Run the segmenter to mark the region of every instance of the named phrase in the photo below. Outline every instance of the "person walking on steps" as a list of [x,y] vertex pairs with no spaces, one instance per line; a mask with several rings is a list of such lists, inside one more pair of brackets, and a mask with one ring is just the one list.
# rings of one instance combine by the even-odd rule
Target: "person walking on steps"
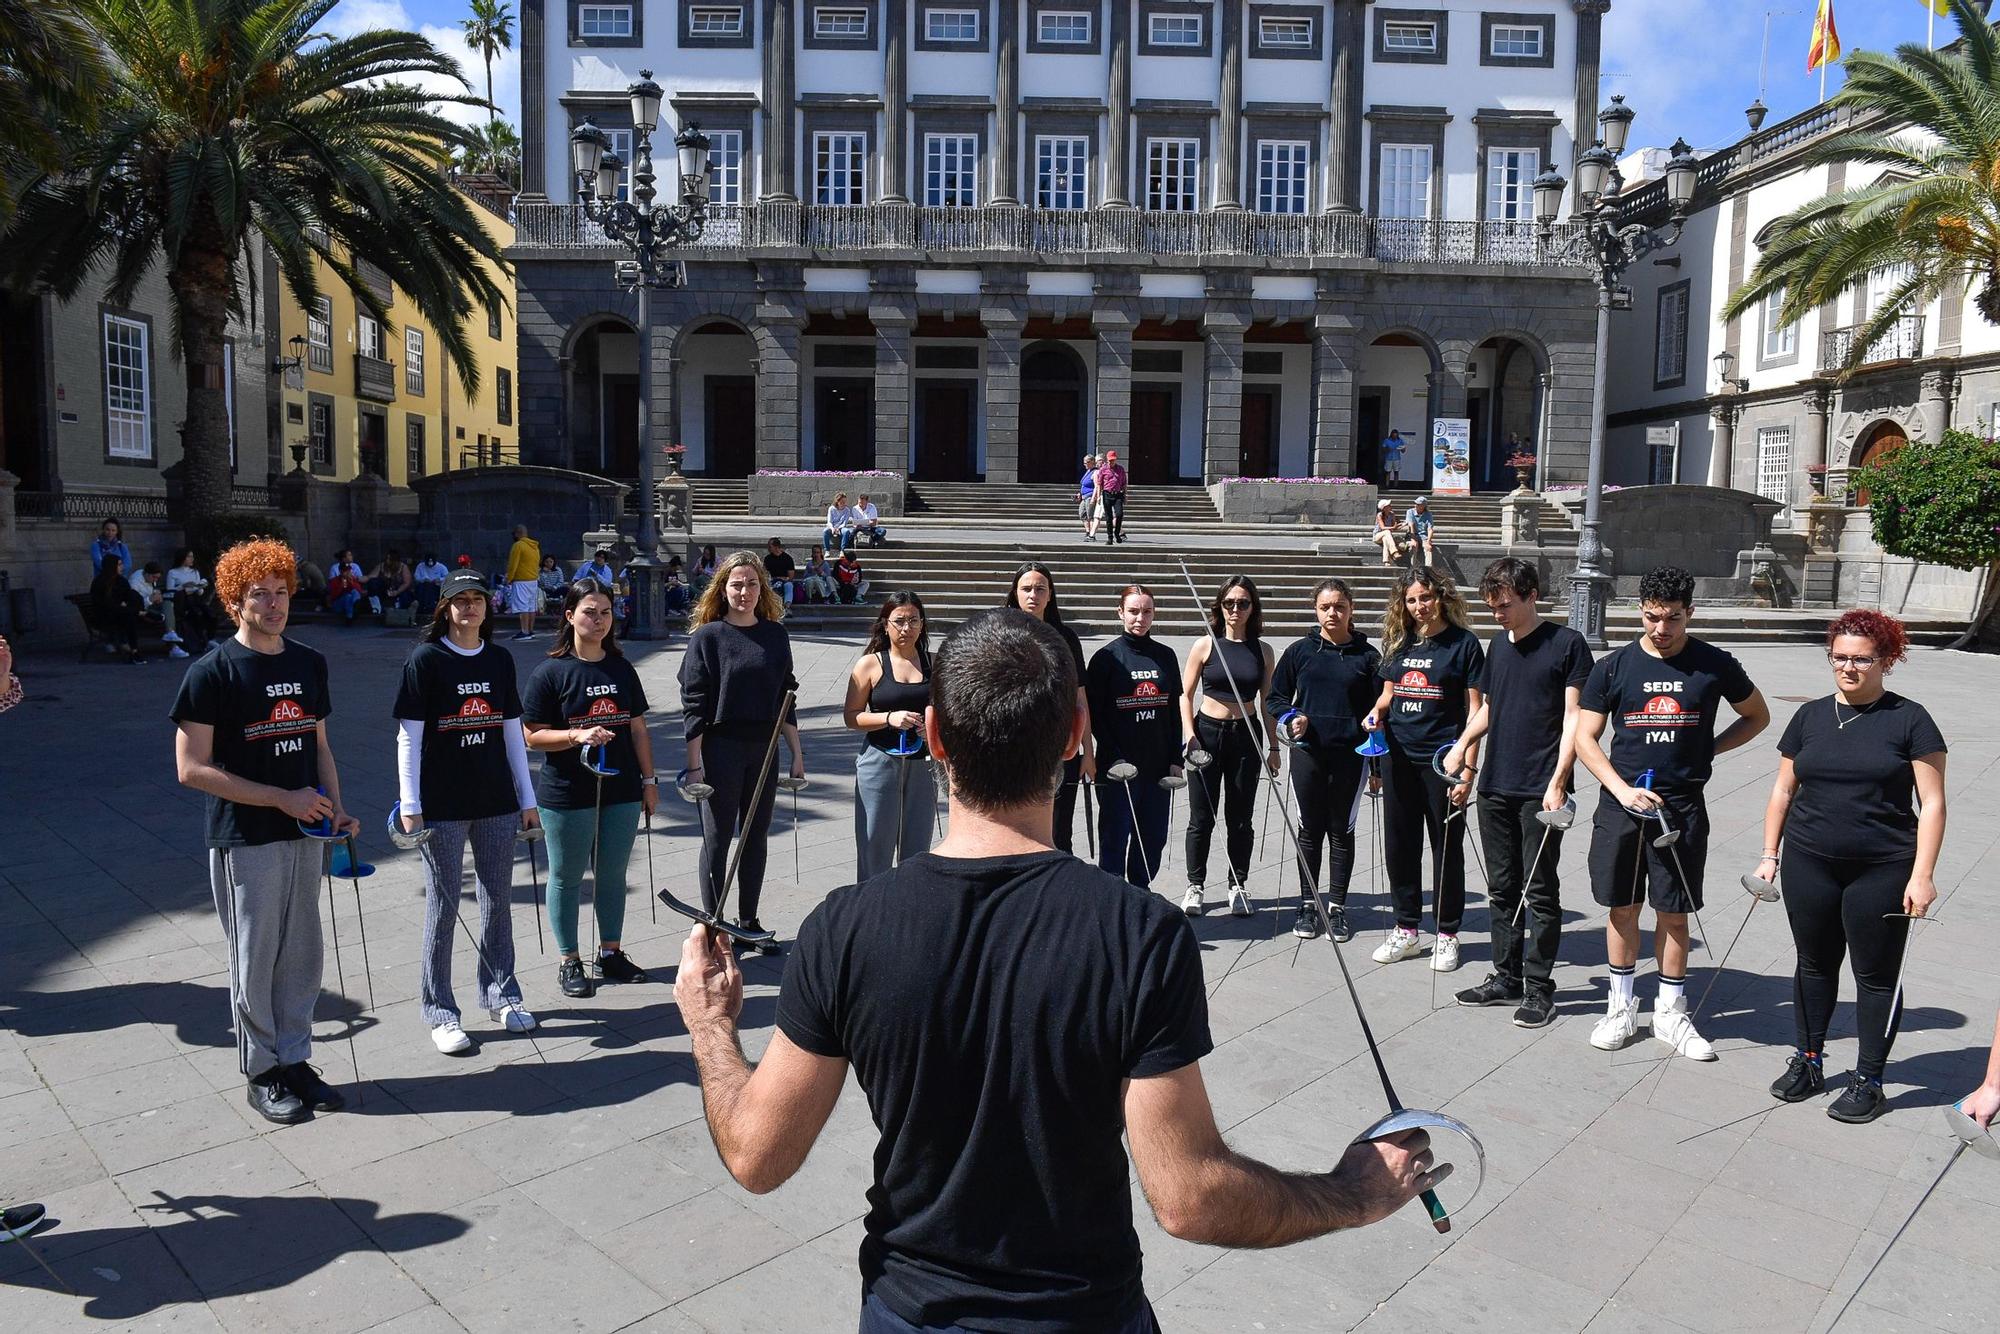
[[1485,652],[1483,700],[1443,763],[1447,772],[1456,771],[1483,740],[1487,761],[1480,778],[1477,811],[1489,882],[1488,905],[1494,968],[1482,983],[1457,993],[1458,1004],[1469,1006],[1515,1005],[1514,1024],[1539,1029],[1553,1018],[1553,969],[1561,938],[1559,863],[1563,833],[1537,817],[1564,808],[1572,788],[1579,702],[1593,663],[1587,642],[1579,631],[1542,620],[1538,613],[1539,575],[1534,563],[1509,556],[1493,562],[1482,575],[1479,592],[1499,627]]
[[843,715],[845,725],[864,734],[855,763],[856,882],[863,882],[930,847],[937,794],[929,759],[922,749],[923,712],[930,702],[930,667],[923,602],[914,592],[902,591],[890,594],[880,606],[863,654],[850,673]]
[[[700,805],[703,833],[698,874],[704,909],[715,914],[727,881],[732,842],[741,839],[736,885],[738,920],[751,932],[763,930],[758,915],[766,869],[768,837],[776,800],[778,769],[775,760],[760,790],[758,784],[774,727],[781,726],[794,778],[804,778],[805,770],[795,705],[780,719],[777,711],[787,692],[797,690],[791,643],[783,622],[784,606],[757,557],[741,550],[726,558],[697,602],[679,674],[688,776],[714,789]],[[754,947],[766,955],[778,952],[775,941]]]
[[1129,480],[1126,469],[1119,464],[1119,453],[1115,450],[1105,451],[1102,462],[1097,471],[1095,487],[1103,512],[1107,544],[1125,542],[1124,516]]
[[1205,909],[1204,884],[1210,844],[1219,811],[1225,812],[1228,908],[1234,916],[1248,916],[1252,910],[1246,888],[1255,846],[1255,802],[1261,784],[1257,766],[1266,764],[1275,775],[1281,763],[1276,732],[1267,728],[1258,709],[1272,675],[1275,654],[1261,639],[1262,605],[1255,584],[1244,576],[1232,576],[1225,581],[1205,614],[1212,634],[1193,641],[1181,679],[1180,713],[1185,752],[1204,751],[1212,758],[1207,768],[1192,771],[1188,788],[1189,815],[1184,848],[1188,885],[1181,902],[1184,913],[1200,916]]
[[1066,853],[1073,851],[1074,813],[1081,784],[1096,781],[1097,769],[1093,734],[1089,726],[1090,704],[1085,686],[1087,668],[1080,638],[1063,620],[1052,572],[1042,562],[1030,561],[1016,568],[1002,606],[1015,608],[1052,627],[1063,638],[1072,658],[1077,685],[1077,710],[1087,721],[1079,751],[1063,761],[1063,778],[1053,798],[1053,846]]
[[524,524],[513,528],[513,542],[510,548],[505,574],[507,610],[518,616],[518,630],[512,639],[525,642],[533,639],[536,616],[540,610],[542,599],[539,576],[542,561],[539,543],[530,537]]
[[1436,935],[1430,964],[1435,972],[1455,971],[1459,962],[1458,932],[1464,909],[1464,808],[1472,793],[1475,757],[1468,754],[1465,769],[1452,780],[1439,776],[1431,761],[1438,750],[1452,743],[1481,704],[1484,655],[1469,628],[1463,599],[1446,574],[1426,567],[1405,572],[1394,583],[1386,612],[1377,702],[1362,722],[1366,731],[1385,731],[1389,751],[1385,759],[1383,810],[1386,869],[1395,906],[1395,927],[1372,957],[1383,964],[1410,958],[1421,952],[1423,846],[1428,837],[1433,865]]
[[1924,706],[1885,687],[1885,676],[1907,655],[1907,633],[1896,619],[1875,610],[1854,610],[1830,624],[1827,643],[1835,691],[1799,707],[1776,745],[1782,759],[1765,815],[1763,849],[1755,874],[1768,882],[1783,874],[1784,901],[1798,955],[1793,991],[1798,1048],[1770,1092],[1784,1102],[1804,1101],[1822,1091],[1825,1044],[1838,997],[1842,957],[1850,959],[1856,983],[1855,1022],[1860,1052],[1847,1088],[1827,1109],[1833,1120],[1859,1124],[1874,1120],[1884,1109],[1883,1075],[1905,1004],[1897,989],[1912,919],[1925,916],[1936,899],[1934,873],[1946,828],[1946,742]]
[[1078,486],[1078,518],[1082,525],[1086,542],[1095,540],[1098,515],[1098,499],[1096,491],[1097,460],[1095,454],[1085,454],[1082,461],[1083,470]]
[[332,710],[326,661],[318,652],[285,638],[297,563],[291,548],[267,538],[232,546],[217,562],[215,589],[237,632],[189,667],[170,712],[177,729],[175,751],[178,782],[207,796],[206,836],[212,893],[229,949],[229,988],[240,1069],[248,1081],[247,1100],[268,1121],[289,1125],[344,1106],[345,1100],[311,1064],[313,1011],[322,989],[320,894],[326,849],[300,827],[327,821],[336,835],[356,835],[360,825],[344,808],[338,771],[326,736],[326,721]]
[[398,817],[406,834],[428,827],[430,836],[419,846],[426,876],[426,906],[420,984],[421,1012],[438,1052],[453,1056],[474,1050],[452,990],[451,964],[466,846],[472,850],[478,906],[478,1005],[508,1032],[528,1032],[537,1022],[521,1003],[510,909],[514,851],[518,831],[540,825],[529,765],[514,658],[492,642],[491,598],[482,578],[470,570],[448,575],[418,645],[407,659],[393,710],[397,728]]
[[[1293,745],[1290,772],[1297,809],[1297,834],[1305,859],[1299,866],[1301,897],[1293,932],[1299,938],[1315,938],[1323,930],[1342,943],[1353,937],[1345,908],[1355,855],[1356,833],[1367,761],[1354,750],[1366,739],[1362,721],[1375,703],[1381,654],[1352,626],[1353,596],[1346,582],[1336,578],[1323,580],[1313,592],[1317,632],[1293,642],[1279,659],[1272,676],[1265,707],[1275,726]],[[1322,924],[1311,886],[1324,887],[1330,919]],[[1321,847],[1326,848],[1326,877],[1319,878]]]
[[[1714,1048],[1696,1029],[1685,995],[1690,944],[1688,914],[1701,910],[1709,824],[1703,795],[1716,755],[1745,745],[1769,725],[1769,706],[1734,656],[1687,633],[1693,610],[1694,576],[1677,566],[1660,566],[1643,575],[1639,589],[1641,637],[1596,661],[1581,695],[1576,735],[1579,760],[1603,784],[1593,820],[1587,866],[1596,903],[1610,910],[1606,931],[1611,999],[1589,1038],[1600,1050],[1617,1051],[1636,1037],[1638,1004],[1634,991],[1642,906],[1653,907],[1660,988],[1651,1023],[1652,1035],[1691,1060],[1714,1060]],[[1721,700],[1729,701],[1737,717],[1719,735],[1715,729]],[[1666,828],[1679,834],[1670,847],[1654,846]],[[1599,740],[1610,726],[1609,754]]]
[[[1098,790],[1098,865],[1141,888],[1148,888],[1161,863],[1168,833],[1168,794],[1159,779],[1182,773],[1182,735],[1178,704],[1181,681],[1180,664],[1172,649],[1150,636],[1156,606],[1150,589],[1135,583],[1121,590],[1119,606],[1123,634],[1093,654],[1085,677],[1098,771],[1107,781]],[[1123,762],[1137,771],[1122,781],[1111,777],[1111,771]]]
[[[637,672],[617,642],[611,596],[594,578],[574,581],[566,592],[554,647],[530,675],[523,695],[522,712],[526,746],[546,755],[537,780],[537,807],[548,850],[547,914],[559,950],[558,987],[567,998],[594,996],[597,981],[624,983],[647,981],[647,974],[622,951],[628,867],[642,813],[650,819],[658,804],[655,768],[645,716],[650,706]],[[582,881],[590,872],[597,937],[595,979],[584,963],[579,938]],[[617,771],[602,776],[584,762],[587,748],[601,767]]]

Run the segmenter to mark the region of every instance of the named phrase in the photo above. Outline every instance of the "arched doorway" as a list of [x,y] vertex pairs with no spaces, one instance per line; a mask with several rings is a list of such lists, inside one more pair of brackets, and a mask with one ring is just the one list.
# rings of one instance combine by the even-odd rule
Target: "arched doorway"
[[[1901,424],[1892,420],[1884,420],[1865,433],[1850,462],[1850,472],[1883,460],[1908,445],[1907,432]],[[1866,488],[1855,488],[1855,504],[1866,506],[1869,502]]]
[[[1355,474],[1382,487],[1417,491],[1430,485],[1430,436],[1435,414],[1435,395],[1431,379],[1443,364],[1434,344],[1408,330],[1383,333],[1362,349],[1357,376],[1356,403]],[[1399,472],[1388,472],[1383,445],[1393,430],[1404,444]]]
[[1467,394],[1467,416],[1471,422],[1472,490],[1486,492],[1508,492],[1516,486],[1516,477],[1506,460],[1518,450],[1539,455],[1545,444],[1540,440],[1541,406],[1540,375],[1543,366],[1535,348],[1519,338],[1497,334],[1475,348]]
[[1055,341],[1032,344],[1023,357],[1021,368],[1021,404],[1019,430],[1019,475],[1022,482],[1074,482],[1081,471],[1086,371],[1076,351]]
[[579,470],[620,479],[636,478],[638,470],[638,339],[633,327],[615,316],[601,316],[572,332],[569,345],[570,373],[569,465]]

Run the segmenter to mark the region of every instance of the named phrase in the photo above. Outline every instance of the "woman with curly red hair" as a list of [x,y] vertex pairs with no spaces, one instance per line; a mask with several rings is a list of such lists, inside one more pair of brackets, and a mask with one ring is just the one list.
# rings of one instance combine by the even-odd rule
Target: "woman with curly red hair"
[[1837,998],[1842,957],[1850,956],[1856,981],[1859,1054],[1848,1088],[1828,1109],[1829,1117],[1852,1124],[1872,1121],[1884,1108],[1882,1077],[1902,1009],[1897,983],[1911,918],[1924,916],[1937,895],[1932,879],[1945,829],[1945,741],[1924,707],[1885,688],[1884,677],[1907,654],[1907,636],[1899,621],[1876,610],[1843,613],[1827,630],[1835,691],[1799,707],[1778,744],[1782,763],[1766,811],[1764,849],[1755,874],[1768,882],[1778,878],[1782,840],[1785,901],[1798,953],[1794,985],[1798,1049],[1770,1091],[1783,1102],[1803,1101],[1822,1090],[1825,1039]]

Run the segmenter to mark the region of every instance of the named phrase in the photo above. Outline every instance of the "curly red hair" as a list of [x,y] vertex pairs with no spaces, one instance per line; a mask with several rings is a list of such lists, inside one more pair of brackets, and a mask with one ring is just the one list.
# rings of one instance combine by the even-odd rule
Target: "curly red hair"
[[1835,638],[1842,636],[1862,637],[1871,641],[1876,655],[1886,667],[1905,660],[1909,638],[1903,624],[1895,618],[1877,610],[1857,609],[1844,612],[1828,626],[1827,643],[1830,651]]
[[215,576],[216,594],[233,620],[239,620],[237,613],[249,585],[269,578],[282,578],[289,592],[297,592],[297,565],[295,553],[285,543],[269,538],[260,538],[237,544],[225,551],[217,561]]

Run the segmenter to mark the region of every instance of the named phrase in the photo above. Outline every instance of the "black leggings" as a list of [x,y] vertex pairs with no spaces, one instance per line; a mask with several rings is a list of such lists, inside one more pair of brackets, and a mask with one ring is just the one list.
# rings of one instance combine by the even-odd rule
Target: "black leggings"
[[1823,1054],[1829,1026],[1836,1004],[1843,955],[1850,956],[1857,986],[1856,1021],[1859,1050],[1855,1073],[1864,1079],[1881,1079],[1903,1008],[1894,993],[1908,935],[1908,919],[1885,919],[1885,914],[1903,912],[1903,895],[1915,861],[1863,862],[1825,858],[1787,846],[1781,875],[1784,899],[1799,957],[1794,982],[1798,1048]]
[[[1366,761],[1347,747],[1319,751],[1302,747],[1292,751],[1291,782],[1298,802],[1297,832],[1301,848],[1300,877],[1302,901],[1311,901],[1311,885],[1321,884],[1331,904],[1345,905],[1354,861],[1356,829]],[[1327,848],[1327,876],[1323,882],[1318,877],[1322,844]]]
[[1189,884],[1203,885],[1218,806],[1223,810],[1230,877],[1235,884],[1247,884],[1256,837],[1254,814],[1261,760],[1261,731],[1242,719],[1216,719],[1198,712],[1195,719],[1196,745],[1214,757],[1207,769],[1187,769],[1190,815],[1185,837],[1186,868]]
[[1054,845],[1060,851],[1072,853],[1074,816],[1081,781],[1082,761],[1080,755],[1065,762],[1062,779],[1054,797],[1053,828]]
[[703,833],[699,878],[704,909],[713,913],[726,878],[732,839],[740,834],[743,844],[736,885],[739,920],[756,920],[766,866],[768,835],[774,812],[779,756],[773,756],[772,773],[760,793],[752,792],[769,743],[769,734],[734,736],[710,731],[703,737],[703,780],[714,787],[713,795],[700,804]]
[[1392,749],[1386,763],[1384,796],[1385,860],[1398,926],[1413,930],[1421,926],[1423,901],[1422,856],[1426,835],[1430,844],[1437,887],[1434,909],[1438,934],[1456,935],[1463,917],[1465,815],[1445,822],[1454,809],[1448,799],[1450,784],[1436,773],[1427,759],[1414,759],[1400,749]]

